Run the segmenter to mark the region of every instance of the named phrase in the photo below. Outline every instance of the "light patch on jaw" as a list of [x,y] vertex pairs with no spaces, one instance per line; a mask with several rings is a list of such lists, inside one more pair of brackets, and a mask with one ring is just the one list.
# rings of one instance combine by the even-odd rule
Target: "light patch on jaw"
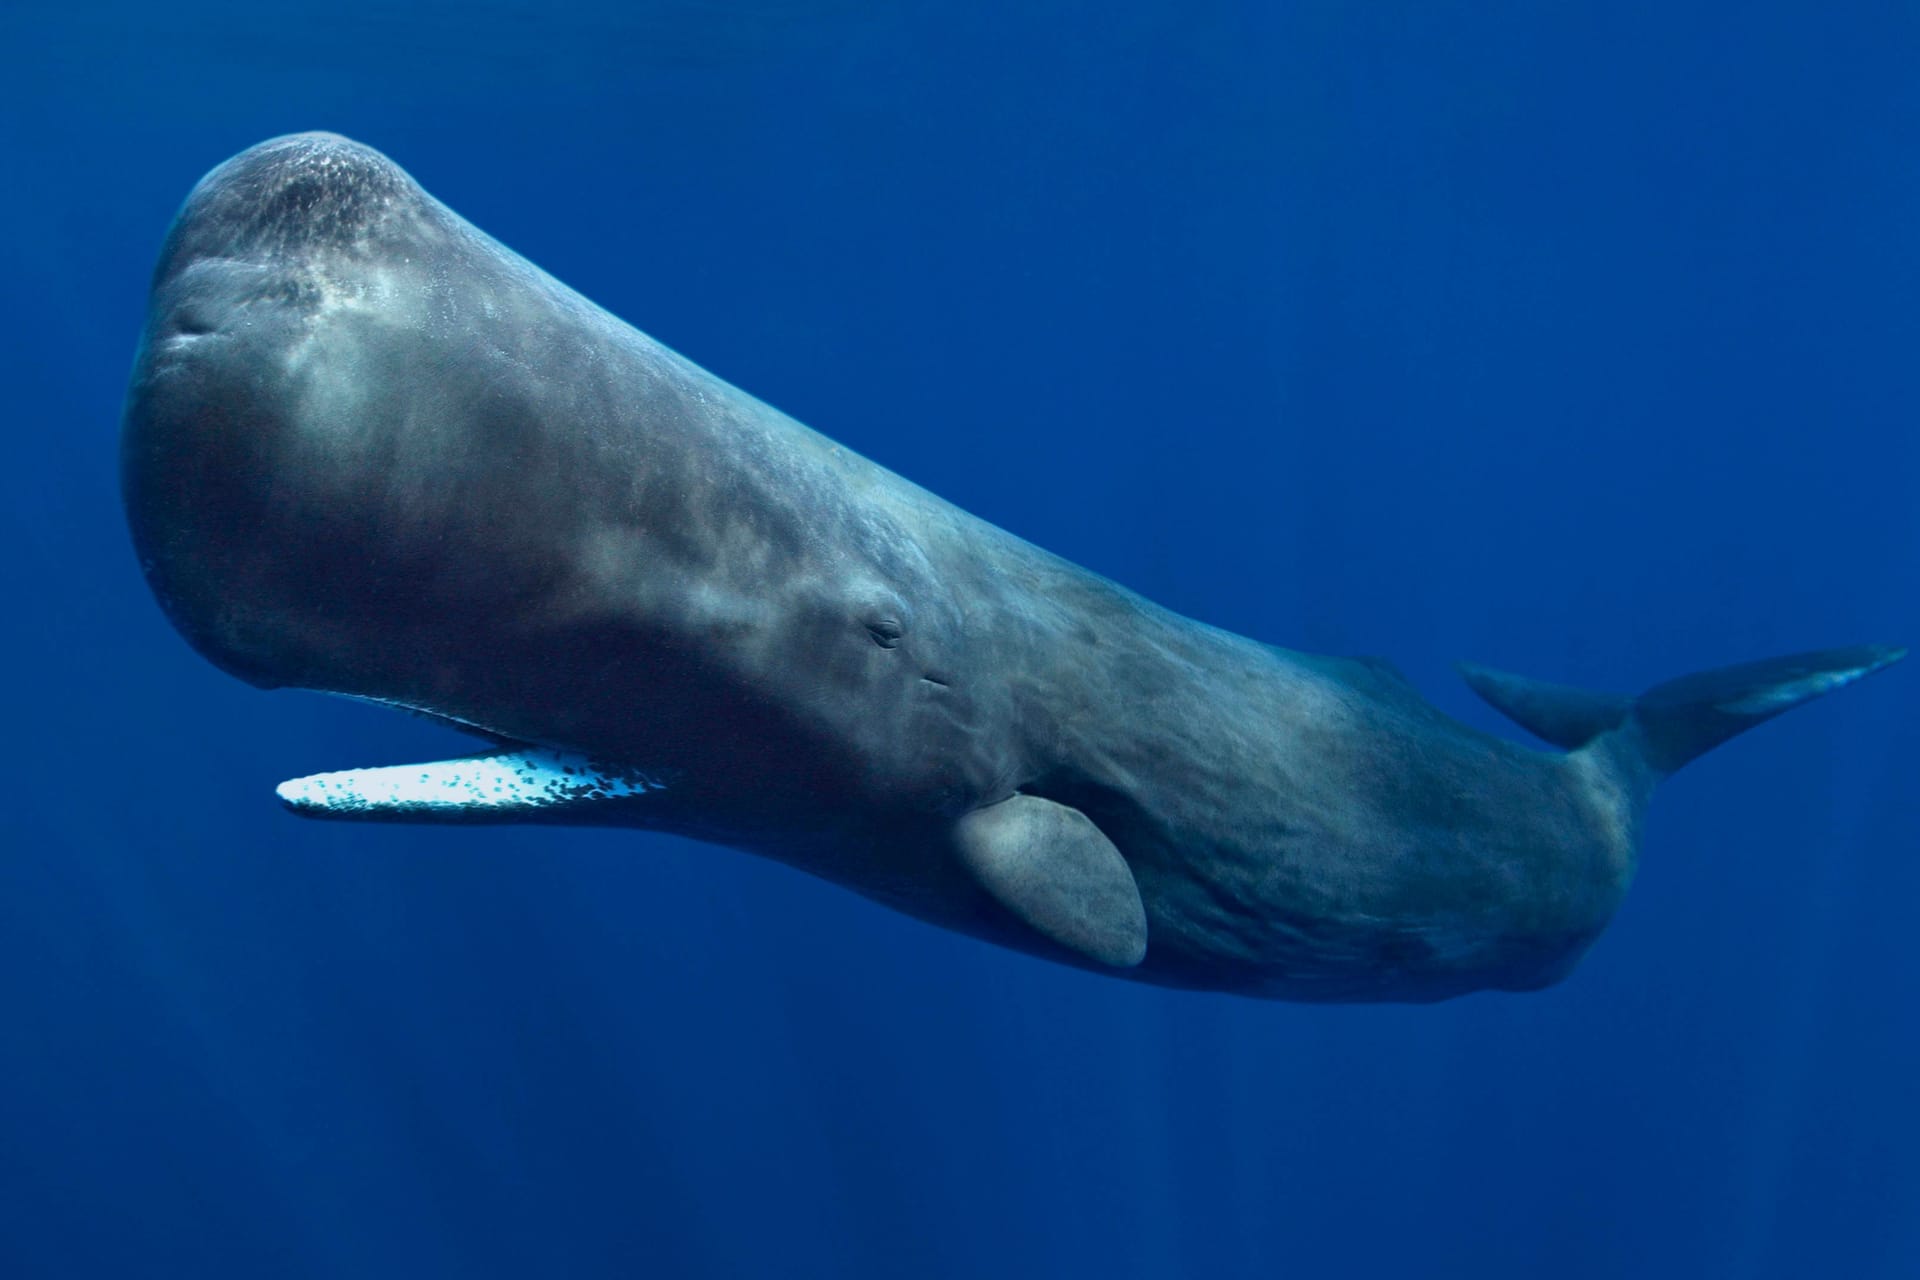
[[276,790],[280,799],[297,813],[328,817],[509,820],[517,816],[560,816],[570,810],[585,810],[610,801],[630,800],[663,789],[659,778],[633,768],[596,761],[584,755],[535,748],[425,763],[323,773],[284,782]]

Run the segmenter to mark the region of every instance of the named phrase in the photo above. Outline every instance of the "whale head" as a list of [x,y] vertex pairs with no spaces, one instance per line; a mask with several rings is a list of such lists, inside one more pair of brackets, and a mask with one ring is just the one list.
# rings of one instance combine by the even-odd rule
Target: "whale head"
[[582,492],[574,451],[553,447],[556,411],[528,350],[565,321],[564,290],[460,220],[379,152],[331,134],[309,133],[264,142],[214,169],[194,188],[167,234],[122,422],[122,486],[131,533],[144,575],[174,626],[210,661],[257,686],[310,688],[396,702],[462,719],[486,714],[483,686],[534,614],[559,626],[553,598],[566,592],[567,504]]

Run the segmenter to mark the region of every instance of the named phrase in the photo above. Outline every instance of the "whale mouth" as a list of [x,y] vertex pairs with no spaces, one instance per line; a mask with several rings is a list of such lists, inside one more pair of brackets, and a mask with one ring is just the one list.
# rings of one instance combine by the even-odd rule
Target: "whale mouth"
[[635,800],[664,789],[664,783],[653,774],[574,753],[531,747],[421,763],[344,770],[309,775],[280,783],[275,794],[292,812],[312,817],[400,821],[471,821],[590,820],[606,805]]
[[498,749],[472,755],[418,763],[329,771],[286,780],[276,787],[276,795],[290,811],[307,817],[383,821],[473,822],[591,822],[609,819],[608,806],[622,806],[665,790],[666,782],[659,774],[584,754],[513,741],[478,726],[438,713],[378,698],[345,694],[357,700],[391,707],[497,740]]

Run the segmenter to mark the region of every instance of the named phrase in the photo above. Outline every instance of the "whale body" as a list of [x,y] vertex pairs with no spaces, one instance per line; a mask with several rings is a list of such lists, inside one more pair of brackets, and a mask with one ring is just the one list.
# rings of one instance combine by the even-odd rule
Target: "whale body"
[[253,684],[341,693],[423,713],[489,740],[467,759],[316,774],[279,788],[294,812],[333,818],[586,823],[670,831],[777,859],[924,920],[1069,964],[1166,985],[1299,1000],[1432,1000],[1480,989],[1534,990],[1564,977],[1603,929],[1633,878],[1646,805],[1657,781],[1731,735],[1897,660],[1904,651],[1867,645],[1726,668],[1622,698],[1467,667],[1472,687],[1554,749],[1530,750],[1450,720],[1383,662],[1292,653],[1180,617],[960,510],[694,366],[481,234],[372,148],[317,132],[266,141],[219,166],[193,189],[165,240],[125,410],[121,478],[131,533],[146,578],[173,625],[212,663]]

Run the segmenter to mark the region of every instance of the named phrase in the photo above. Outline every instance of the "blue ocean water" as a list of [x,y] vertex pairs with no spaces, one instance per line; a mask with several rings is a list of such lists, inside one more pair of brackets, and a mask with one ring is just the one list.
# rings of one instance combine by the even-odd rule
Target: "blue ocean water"
[[118,506],[117,417],[159,237],[191,183],[226,156],[275,133],[326,127],[378,146],[475,223],[694,360],[950,499],[1194,617],[1291,647],[1390,656],[1446,711],[1497,728],[1449,669],[1456,657],[1609,689],[1800,648],[1919,638],[1920,14],[1898,5],[1022,3],[753,0],[547,7],[528,3],[63,5],[19,0],[0,10],[0,386],[5,388],[5,851],[0,856],[0,1273],[8,1276],[1339,1277],[1905,1277],[1920,1274],[1919,671],[1903,667],[1758,731],[1689,768],[1655,802],[1639,883],[1609,934],[1563,986],[1420,1007],[1304,1007],[1138,988],[985,948],[738,853],[634,832],[362,828],[297,822],[272,799],[282,777],[461,750],[450,734],[365,707],[247,689],[189,652],[141,583]]

